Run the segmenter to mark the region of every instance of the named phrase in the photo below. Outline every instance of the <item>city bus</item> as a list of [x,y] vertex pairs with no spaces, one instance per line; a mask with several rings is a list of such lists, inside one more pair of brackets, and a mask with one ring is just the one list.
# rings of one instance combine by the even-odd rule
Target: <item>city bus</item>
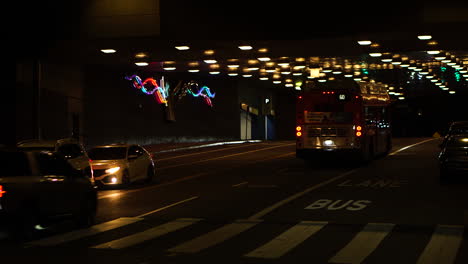
[[322,83],[315,80],[309,80],[302,85],[302,89],[296,100],[296,157],[307,160],[339,156],[343,159],[357,159],[361,161],[370,161],[376,156],[388,154],[392,147],[392,140],[389,107],[391,101],[387,89],[383,84],[372,81],[361,81],[357,82],[349,78],[331,80]]

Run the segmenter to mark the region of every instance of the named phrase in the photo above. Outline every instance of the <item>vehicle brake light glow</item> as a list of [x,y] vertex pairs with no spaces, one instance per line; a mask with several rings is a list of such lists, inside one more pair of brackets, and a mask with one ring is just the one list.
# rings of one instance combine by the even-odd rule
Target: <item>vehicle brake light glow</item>
[[0,187],[0,198],[4,196],[3,195],[7,192],[3,190],[3,186],[1,184]]
[[301,137],[302,136],[302,132],[298,131],[296,134],[297,137]]
[[359,138],[362,134],[362,132],[358,131],[356,133],[357,138],[358,136]]
[[301,126],[297,126],[296,129],[296,131],[301,131],[302,129],[302,127]]

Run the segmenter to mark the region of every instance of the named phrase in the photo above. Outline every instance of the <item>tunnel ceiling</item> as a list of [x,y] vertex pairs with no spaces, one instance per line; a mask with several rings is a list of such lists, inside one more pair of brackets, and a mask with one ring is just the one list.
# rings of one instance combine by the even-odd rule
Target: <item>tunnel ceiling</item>
[[[418,2],[401,5],[376,5],[370,2],[357,5],[353,3],[306,3],[299,1],[278,2],[278,4],[259,1],[255,4],[245,1],[232,1],[221,4],[210,1],[173,1],[160,1],[160,35],[128,38],[89,38],[69,32],[68,27],[78,29],[79,23],[73,21],[80,16],[75,13],[57,16],[45,24],[56,26],[55,30],[45,30],[40,36],[48,39],[40,54],[52,60],[77,62],[112,67],[120,67],[139,72],[166,72],[167,67],[176,68],[168,72],[187,72],[191,70],[200,70],[195,74],[210,76],[209,72],[217,72],[221,75],[238,72],[238,77],[249,74],[251,78],[268,77],[271,81],[276,73],[283,82],[294,76],[310,76],[310,68],[330,68],[344,72],[363,68],[374,70],[409,70],[404,65],[415,67],[417,75],[428,70],[429,74],[442,81],[440,70],[442,66],[460,72],[464,88],[468,79],[463,76],[468,66],[468,27],[467,6],[448,2],[422,4]],[[289,62],[290,74],[280,74],[288,69],[278,66],[282,62]],[[361,40],[370,40],[372,45],[362,46],[357,43]],[[115,49],[117,53],[103,54],[100,49]],[[432,35],[431,40],[419,40],[418,35]],[[187,50],[175,49],[179,45],[186,45],[191,48]],[[250,45],[252,50],[240,50],[241,45]],[[142,67],[136,66],[136,62],[148,62],[147,66]],[[214,59],[217,63],[207,64],[205,59]],[[370,53],[381,53],[382,57],[373,57]],[[227,67],[233,63],[238,63],[238,68]],[[271,61],[259,61],[264,57],[268,57]],[[441,54],[427,54],[433,50]],[[274,74],[265,71],[274,68]],[[208,49],[215,53],[207,54]],[[445,60],[438,58],[444,56]]]

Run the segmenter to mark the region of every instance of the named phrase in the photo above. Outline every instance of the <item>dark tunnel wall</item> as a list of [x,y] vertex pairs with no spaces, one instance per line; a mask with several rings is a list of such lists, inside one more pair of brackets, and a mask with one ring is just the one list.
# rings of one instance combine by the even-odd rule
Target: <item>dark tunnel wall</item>
[[[148,144],[171,141],[228,140],[239,139],[239,119],[237,90],[234,82],[221,78],[213,78],[198,82],[202,85],[206,85],[216,93],[212,108],[206,104],[201,97],[196,98],[187,95],[175,106],[175,122],[168,122],[165,118],[165,108],[162,104],[158,104],[153,96],[147,95],[132,87],[132,83],[124,78],[126,72],[113,69],[106,70],[89,67],[86,72],[85,97],[86,104],[85,111],[85,141],[91,145],[123,141],[144,144]],[[169,81],[171,88],[175,86],[177,81],[187,76],[165,75],[165,79]],[[151,75],[141,73],[142,78],[151,77]]]

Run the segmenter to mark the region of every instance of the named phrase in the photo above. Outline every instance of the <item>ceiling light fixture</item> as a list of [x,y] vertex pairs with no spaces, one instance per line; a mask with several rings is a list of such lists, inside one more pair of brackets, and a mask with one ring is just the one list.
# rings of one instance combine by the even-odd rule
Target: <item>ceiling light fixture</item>
[[268,57],[259,57],[258,60],[261,61],[269,61],[272,59]]
[[237,47],[240,49],[243,50],[251,50],[252,48],[252,46],[248,45],[242,45]]
[[114,49],[101,49],[101,52],[107,54],[116,53],[116,50]]
[[369,40],[361,40],[356,42],[359,43],[357,44],[364,46],[370,45],[373,43]]
[[147,54],[142,52],[135,54],[135,58],[139,58],[139,59],[147,57]]
[[178,50],[182,50],[180,51],[184,50],[188,50],[191,48],[189,46],[183,45],[181,46],[176,46],[174,47]]
[[423,40],[428,40],[432,39],[432,36],[430,35],[418,35],[418,39]]

